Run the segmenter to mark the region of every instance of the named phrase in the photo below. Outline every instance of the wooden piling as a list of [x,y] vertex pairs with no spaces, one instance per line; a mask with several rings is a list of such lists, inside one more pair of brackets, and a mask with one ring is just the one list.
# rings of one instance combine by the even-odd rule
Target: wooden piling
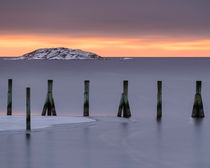
[[30,101],[30,88],[26,88],[26,130],[31,130],[31,116]]
[[122,93],[119,106],[118,111],[118,112],[117,116],[120,117],[122,116],[122,113],[124,105],[124,93]]
[[157,81],[157,119],[161,119],[162,115],[162,81]]
[[196,81],[196,93],[195,95],[193,108],[192,113],[192,118],[203,118],[205,117],[203,107],[203,105],[201,93],[202,82],[200,81]]
[[8,79],[8,95],[7,110],[7,115],[12,115],[12,79]]
[[123,82],[123,92],[125,96],[128,96],[128,82],[129,81],[125,80]]
[[53,86],[53,80],[48,80],[48,90],[45,102],[42,113],[42,116],[45,116],[46,115],[46,111],[47,111],[47,115],[49,116],[54,115],[52,116],[56,116],[56,113],[54,100],[52,92]]
[[89,116],[89,80],[85,80],[84,83],[84,109],[83,116]]
[[118,110],[118,112],[117,116],[120,117],[121,117],[122,113],[123,110],[123,116],[124,118],[128,118],[131,117],[130,106],[129,107],[128,94],[128,81],[126,80],[124,80],[123,85],[123,92],[121,96],[120,102]]
[[123,116],[124,118],[128,118],[131,117],[130,107],[129,104],[128,97],[125,93],[124,95],[124,109],[123,113],[124,111]]

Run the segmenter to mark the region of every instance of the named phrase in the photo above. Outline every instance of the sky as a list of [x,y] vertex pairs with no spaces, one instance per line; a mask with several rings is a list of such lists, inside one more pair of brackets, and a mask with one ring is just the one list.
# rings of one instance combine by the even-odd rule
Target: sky
[[210,0],[116,0],[38,0],[34,1],[26,0],[0,0],[0,56],[19,56],[39,48],[66,47],[76,49],[81,49],[94,52],[102,56],[113,56],[126,57],[130,56],[141,57],[171,57],[169,56],[178,57],[206,57],[210,56]]

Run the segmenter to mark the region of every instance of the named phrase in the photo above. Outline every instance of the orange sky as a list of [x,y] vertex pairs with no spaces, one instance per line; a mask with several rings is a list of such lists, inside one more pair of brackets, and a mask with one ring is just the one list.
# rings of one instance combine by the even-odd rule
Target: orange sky
[[0,35],[0,56],[20,56],[24,54],[32,51],[39,48],[64,47],[75,49],[80,49],[97,53],[99,55],[106,57],[112,56],[115,57],[126,57],[130,56],[137,57],[166,57],[170,56],[175,57],[210,57],[210,39],[200,39],[190,38],[175,40],[171,38],[163,37],[154,37],[132,38],[114,38],[98,37],[90,38],[86,37],[84,38],[56,36],[40,35]]

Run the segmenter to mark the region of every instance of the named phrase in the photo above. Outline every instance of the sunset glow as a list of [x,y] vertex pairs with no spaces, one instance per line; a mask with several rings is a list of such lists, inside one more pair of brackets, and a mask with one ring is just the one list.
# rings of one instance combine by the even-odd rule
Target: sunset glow
[[151,39],[146,37],[140,38],[110,38],[100,37],[96,38],[80,37],[70,37],[39,35],[41,36],[25,35],[0,35],[0,56],[19,56],[32,51],[39,48],[64,47],[75,49],[80,49],[94,52],[102,56],[107,57],[124,57],[128,56],[139,57],[158,57],[162,56],[165,57],[170,56],[176,57],[186,56],[184,57],[201,56],[206,57],[210,56],[210,39],[178,40],[174,40],[165,37],[156,39],[155,37]]

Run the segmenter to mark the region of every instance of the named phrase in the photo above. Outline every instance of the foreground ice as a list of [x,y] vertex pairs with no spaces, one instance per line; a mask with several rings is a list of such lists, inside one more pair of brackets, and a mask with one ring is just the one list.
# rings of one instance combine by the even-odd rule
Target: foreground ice
[[[61,116],[32,116],[31,119],[31,128],[33,129],[37,129],[49,127],[53,125],[62,124],[80,123],[87,122],[91,122],[95,121],[95,120],[83,117],[79,117]],[[26,127],[26,121],[25,116],[1,116],[0,121],[0,131],[4,131],[19,130],[24,130]]]

